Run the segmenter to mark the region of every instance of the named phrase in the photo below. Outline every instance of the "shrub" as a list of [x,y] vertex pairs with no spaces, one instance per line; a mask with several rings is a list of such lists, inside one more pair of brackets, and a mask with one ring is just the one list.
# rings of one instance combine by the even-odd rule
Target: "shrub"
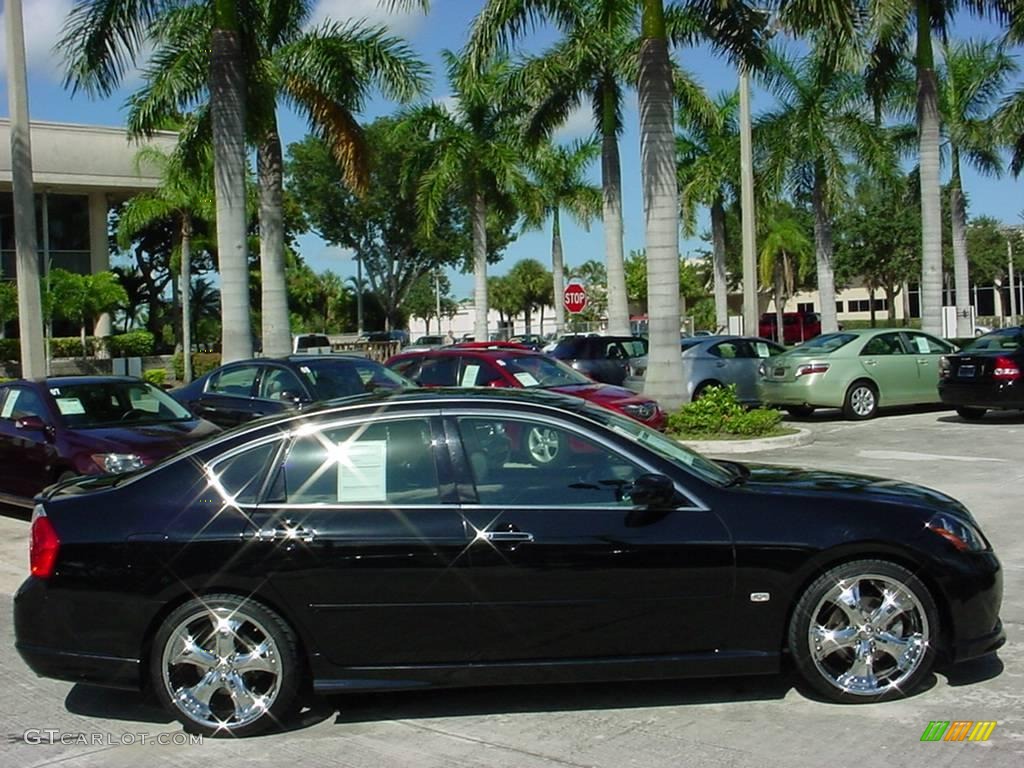
[[714,387],[706,390],[700,399],[682,407],[668,417],[668,430],[673,433],[709,437],[722,434],[754,437],[769,434],[775,430],[782,418],[781,412],[773,409],[759,408],[747,411],[737,398],[734,385],[727,387]]
[[153,354],[155,341],[152,333],[145,330],[139,330],[109,337],[107,342],[111,357],[117,358],[122,357],[141,357]]
[[4,338],[0,340],[0,359],[7,361],[20,361],[20,339],[15,339]]
[[[79,357],[83,356],[81,338],[77,337],[54,337],[50,339],[50,346],[51,356],[55,358],[72,357]],[[96,344],[96,339],[93,337],[86,337],[86,355],[91,356],[95,354]]]
[[167,375],[167,371],[162,368],[156,368],[154,369],[149,369],[144,371],[142,376],[143,380],[157,387],[161,387],[165,382]]
[[[221,365],[221,357],[220,353],[193,353],[192,357],[193,377],[203,376]],[[184,361],[182,352],[178,352],[174,354],[172,363],[176,379],[180,381],[184,379]]]

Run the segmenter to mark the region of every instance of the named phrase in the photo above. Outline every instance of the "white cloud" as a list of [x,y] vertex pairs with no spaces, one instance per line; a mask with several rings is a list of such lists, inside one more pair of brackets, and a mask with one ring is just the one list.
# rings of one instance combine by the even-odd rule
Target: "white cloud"
[[[26,58],[29,77],[44,76],[48,79],[60,82],[63,74],[63,61],[60,53],[53,50],[61,34],[64,22],[73,5],[73,0],[23,0],[23,16],[26,50]],[[6,77],[6,12],[0,15],[0,27],[5,31],[0,37],[0,73]]]
[[311,23],[316,25],[328,19],[341,22],[348,20],[365,20],[369,23],[386,26],[392,34],[408,37],[417,30],[426,17],[420,9],[390,12],[382,0],[320,0],[313,11]]
[[586,138],[592,135],[595,129],[592,107],[588,102],[579,106],[570,113],[565,123],[553,132],[553,139],[557,142],[571,141],[575,139]]

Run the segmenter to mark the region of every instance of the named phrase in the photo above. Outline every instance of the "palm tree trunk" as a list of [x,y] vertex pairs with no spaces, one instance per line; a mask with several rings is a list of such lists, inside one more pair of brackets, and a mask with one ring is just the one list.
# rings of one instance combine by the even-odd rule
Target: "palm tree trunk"
[[783,297],[784,289],[784,256],[777,256],[773,276],[773,286],[776,321],[776,341],[781,345],[785,345],[784,322],[784,307],[785,301]]
[[246,237],[246,210],[245,187],[246,164],[245,131],[245,80],[236,4],[233,0],[214,0],[214,27],[211,38],[210,89],[210,107],[214,150],[217,242],[221,289],[222,336],[222,361],[226,362],[252,357],[252,345],[248,283],[248,257]]
[[836,314],[835,283],[833,261],[834,250],[832,224],[828,210],[825,189],[825,172],[820,161],[815,166],[812,197],[813,201],[817,281],[820,303],[821,333],[830,333],[838,330],[838,323]]
[[640,114],[641,163],[646,229],[646,249],[648,270],[649,362],[645,384],[645,393],[657,399],[664,408],[675,411],[682,403],[684,389],[679,348],[680,313],[679,307],[678,193],[675,157],[672,74],[665,29],[663,0],[643,0],[642,37],[638,90]]
[[191,305],[191,253],[192,221],[190,215],[186,214],[182,217],[180,281],[182,337],[183,355],[183,377],[186,384],[192,380],[193,372],[191,353],[192,343],[192,328]]
[[605,237],[605,252],[607,279],[607,309],[608,331],[613,334],[629,334],[629,315],[624,265],[621,172],[617,132],[615,89],[611,82],[603,85],[602,148],[601,164],[602,168],[603,215]]
[[285,356],[292,350],[284,257],[283,191],[283,166],[281,144],[275,121],[274,128],[266,134],[257,151],[257,160],[259,179],[259,208],[262,336],[263,354],[269,357]]
[[937,78],[935,73],[929,17],[929,4],[923,0],[917,0],[918,27],[916,59],[917,75],[917,103],[922,229],[922,275],[920,299],[922,330],[937,335],[941,333],[942,279],[941,227],[941,211],[939,169],[939,147],[940,141],[937,90]]
[[728,330],[728,292],[726,262],[725,223],[725,213],[723,200],[721,195],[717,195],[712,204],[710,210],[713,251],[713,288],[715,307],[716,332],[723,333]]
[[471,223],[474,276],[474,302],[475,306],[474,337],[477,341],[488,341],[488,309],[487,264],[486,205],[483,193],[478,190],[473,194],[472,203]]
[[960,172],[959,151],[954,145],[951,154],[952,173],[950,185],[951,232],[952,236],[955,292],[955,303],[957,311],[956,336],[960,338],[966,338],[974,335],[970,312],[969,264],[966,233],[966,213]]
[[[553,301],[555,309],[555,328],[556,336],[560,336],[563,332],[565,323],[565,310],[563,302],[565,283],[563,252],[560,230],[560,211],[556,205],[552,214],[552,265],[553,287]],[[541,330],[543,334],[543,321]]]

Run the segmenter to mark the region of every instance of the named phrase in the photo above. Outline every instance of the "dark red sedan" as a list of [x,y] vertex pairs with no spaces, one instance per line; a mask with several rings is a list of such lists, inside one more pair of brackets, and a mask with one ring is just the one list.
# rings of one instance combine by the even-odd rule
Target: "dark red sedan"
[[128,377],[72,376],[33,380],[19,380],[0,385],[0,503],[32,508],[32,498],[47,486],[68,477],[80,475],[119,474],[144,467],[220,430],[211,423],[198,419],[162,391],[139,379]]
[[665,427],[666,415],[654,400],[623,388],[593,381],[563,363],[544,354],[507,345],[498,345],[490,347],[457,347],[399,354],[389,359],[386,366],[425,387],[543,388],[581,398],[611,409],[659,430]]

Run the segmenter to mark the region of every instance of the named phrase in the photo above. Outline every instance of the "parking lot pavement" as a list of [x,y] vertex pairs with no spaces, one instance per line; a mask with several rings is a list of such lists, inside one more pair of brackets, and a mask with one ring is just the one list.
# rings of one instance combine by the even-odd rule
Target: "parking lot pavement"
[[[208,766],[213,761],[243,762],[252,766],[301,765],[532,768],[705,766],[766,768],[854,763],[858,766],[1018,766],[1024,761],[1024,653],[1021,648],[1024,613],[1024,521],[1019,497],[1024,471],[1024,417],[998,416],[970,425],[943,411],[893,413],[871,422],[849,423],[827,413],[802,422],[816,432],[816,443],[803,448],[745,456],[741,459],[857,471],[922,483],[959,497],[972,509],[999,553],[1005,568],[1005,599],[1002,613],[1010,641],[998,656],[938,673],[929,689],[907,700],[879,705],[841,706],[816,702],[796,691],[787,678],[752,678],[577,686],[548,686],[356,696],[326,700],[287,733],[245,740],[208,740],[201,745],[143,746],[140,739],[181,733],[181,729],[135,694],[107,691],[36,678],[14,653],[10,619],[0,622],[0,676],[6,692],[0,706],[8,737],[0,746],[0,766],[176,766]],[[0,518],[0,587],[8,595],[24,574],[26,522]],[[920,742],[921,733],[931,720],[991,720],[999,722],[988,743]],[[32,744],[23,739],[27,729],[51,729],[102,741],[98,744]],[[0,596],[0,615],[10,617],[10,598]]]

